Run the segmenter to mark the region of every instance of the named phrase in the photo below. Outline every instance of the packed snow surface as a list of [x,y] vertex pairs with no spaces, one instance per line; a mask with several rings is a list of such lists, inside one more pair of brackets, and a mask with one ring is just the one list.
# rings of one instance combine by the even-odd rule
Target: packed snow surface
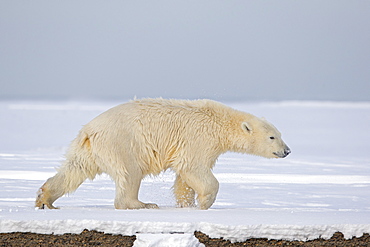
[[234,242],[256,237],[275,239],[306,240],[320,237],[329,238],[335,231],[342,231],[347,239],[370,231],[370,102],[277,102],[255,103],[225,103],[233,107],[267,119],[282,132],[283,138],[293,151],[286,159],[267,159],[243,154],[229,153],[220,156],[213,171],[221,185],[215,204],[208,211],[191,208],[176,208],[171,189],[175,175],[169,170],[156,177],[147,177],[142,183],[139,197],[142,201],[157,203],[161,209],[131,210],[115,210],[113,204],[115,188],[111,179],[105,174],[92,181],[85,181],[75,193],[62,197],[54,203],[61,210],[35,210],[34,205],[37,190],[48,178],[54,175],[70,142],[82,126],[96,116],[119,102],[36,102],[7,101],[0,104],[0,232],[28,231],[40,233],[80,233],[84,228],[116,234],[138,235],[135,246],[148,246],[151,242],[159,245],[196,246],[198,242],[193,235],[194,230],[201,231],[213,237],[223,237]]

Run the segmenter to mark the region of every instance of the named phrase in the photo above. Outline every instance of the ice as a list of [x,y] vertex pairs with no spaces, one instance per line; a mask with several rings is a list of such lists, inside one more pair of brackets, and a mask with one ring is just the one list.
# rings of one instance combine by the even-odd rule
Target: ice
[[218,159],[214,172],[221,185],[215,204],[208,210],[204,211],[192,208],[176,208],[171,189],[175,176],[170,170],[155,177],[148,177],[143,180],[139,196],[142,201],[158,203],[160,210],[115,210],[113,205],[115,189],[114,182],[106,175],[99,176],[93,181],[86,180],[76,192],[61,198],[54,203],[60,210],[35,210],[34,203],[37,191],[46,179],[54,175],[70,142],[77,134],[82,125],[119,102],[13,102],[2,101],[0,107],[0,232],[28,231],[40,233],[80,233],[85,229],[102,231],[114,234],[137,235],[135,246],[195,245],[200,244],[193,235],[194,231],[201,231],[213,237],[222,237],[233,242],[255,237],[275,239],[306,240],[320,237],[329,239],[335,231],[341,231],[347,239],[370,231],[370,102],[295,102],[225,103],[233,107],[265,118],[274,124],[283,133],[283,138],[293,151],[286,159],[269,159],[227,152]]

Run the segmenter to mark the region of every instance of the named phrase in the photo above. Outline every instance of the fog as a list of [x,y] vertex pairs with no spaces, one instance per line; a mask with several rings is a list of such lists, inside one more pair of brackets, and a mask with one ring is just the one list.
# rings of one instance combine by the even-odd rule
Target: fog
[[278,100],[324,100],[357,101],[370,100],[370,1],[353,0],[301,1],[199,0],[181,1],[175,0],[161,1],[0,1],[0,99],[126,99],[136,97],[197,98],[209,98],[219,100],[245,100],[249,101]]

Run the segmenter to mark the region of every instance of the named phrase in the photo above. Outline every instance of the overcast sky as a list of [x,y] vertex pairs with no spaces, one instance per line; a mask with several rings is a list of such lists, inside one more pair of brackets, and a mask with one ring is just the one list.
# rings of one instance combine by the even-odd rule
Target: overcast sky
[[0,1],[0,99],[126,99],[135,97],[208,98],[222,100],[370,100],[370,0],[310,0],[304,1],[220,0],[114,1]]

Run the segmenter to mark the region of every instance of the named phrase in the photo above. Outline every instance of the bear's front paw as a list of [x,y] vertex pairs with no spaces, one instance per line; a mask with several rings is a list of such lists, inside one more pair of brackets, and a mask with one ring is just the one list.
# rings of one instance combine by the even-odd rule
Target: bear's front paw
[[179,208],[183,208],[196,207],[195,201],[194,199],[192,200],[184,201],[180,200],[182,201],[178,200],[177,203],[177,207]]
[[199,208],[202,210],[205,210],[209,208],[213,205],[214,202],[216,197],[214,196],[216,195],[210,194],[208,195],[202,196],[198,195]]

